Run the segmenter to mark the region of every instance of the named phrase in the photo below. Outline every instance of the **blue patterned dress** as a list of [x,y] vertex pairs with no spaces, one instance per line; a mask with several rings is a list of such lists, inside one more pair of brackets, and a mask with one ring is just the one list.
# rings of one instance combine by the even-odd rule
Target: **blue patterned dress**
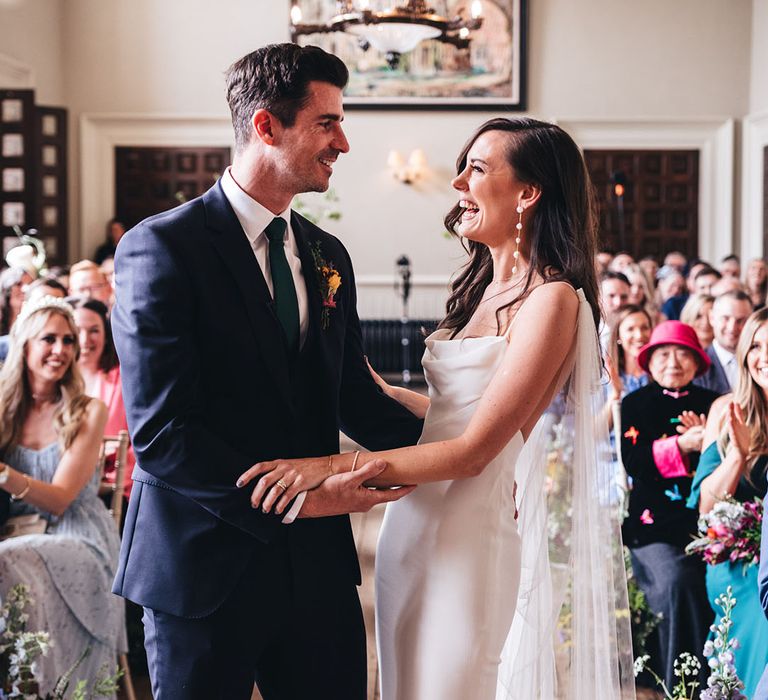
[[[110,592],[119,550],[119,535],[110,514],[98,497],[99,474],[95,474],[61,516],[57,517],[22,502],[12,504],[11,516],[39,512],[49,523],[46,533],[12,538],[0,543],[0,599],[18,582],[28,585],[33,603],[28,606],[29,619],[27,625],[29,631],[45,630],[50,633],[53,644],[47,656],[39,661],[39,677],[43,694],[50,691],[60,675],[69,669],[89,645],[92,650],[73,675],[75,680],[96,678],[102,665],[107,664],[110,674],[115,670],[118,652],[126,649],[123,601]],[[39,450],[16,446],[7,451],[4,461],[17,470],[37,480],[51,482],[62,455],[58,442]]]

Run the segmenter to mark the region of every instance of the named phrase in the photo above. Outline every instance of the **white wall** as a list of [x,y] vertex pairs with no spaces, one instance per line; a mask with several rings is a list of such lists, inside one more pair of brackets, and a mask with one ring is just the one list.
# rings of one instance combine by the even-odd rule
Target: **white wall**
[[35,87],[38,104],[58,106],[64,104],[63,75],[63,54],[61,26],[63,0],[0,0],[0,53],[13,59],[20,64],[28,66],[32,69],[34,84],[26,87]]
[[752,14],[751,57],[750,104],[749,113],[754,114],[768,112],[768,0],[753,0]]
[[[56,71],[64,72],[64,90],[54,96],[70,109],[72,129],[72,211],[73,249],[88,254],[103,234],[99,223],[80,230],[79,208],[78,126],[81,114],[121,113],[126,115],[169,114],[226,117],[222,72],[233,60],[260,44],[288,40],[288,0],[166,0],[0,0],[21,3],[15,8],[0,10],[0,44],[6,52],[34,63],[41,79],[40,91],[50,93]],[[742,117],[750,110],[750,84],[755,92],[754,48],[750,48],[752,4],[741,0],[648,0],[639,4],[621,0],[529,0],[530,18],[528,74],[530,112],[544,118],[568,119]],[[412,258],[415,275],[444,277],[457,266],[461,253],[456,243],[442,238],[442,215],[454,200],[449,184],[455,156],[469,133],[490,114],[445,112],[348,112],[346,124],[353,150],[339,161],[332,183],[340,195],[343,220],[333,227],[351,249],[359,276],[390,275],[396,257],[405,252]],[[412,188],[393,181],[386,169],[387,152],[394,147],[406,153],[417,146],[425,149],[432,177]],[[43,26],[44,48],[25,46],[19,37],[36,24]],[[768,0],[752,0],[762,23]],[[63,70],[55,61],[63,53]]]

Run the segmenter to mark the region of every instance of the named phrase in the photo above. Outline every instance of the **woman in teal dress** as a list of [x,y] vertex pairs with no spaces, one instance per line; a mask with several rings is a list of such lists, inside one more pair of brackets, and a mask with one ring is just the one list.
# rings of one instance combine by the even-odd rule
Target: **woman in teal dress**
[[[751,501],[756,497],[763,499],[766,494],[766,467],[768,463],[768,309],[764,308],[752,314],[747,321],[741,335],[737,351],[738,377],[734,392],[717,398],[710,411],[706,426],[703,451],[694,479],[688,505],[704,515],[712,509],[717,499],[729,494],[741,502]],[[731,585],[737,602],[733,615],[733,625],[730,634],[738,639],[740,647],[736,654],[735,664],[739,676],[745,685],[744,693],[751,699],[768,661],[768,624],[759,599],[757,578],[758,568],[755,564],[744,569],[742,562],[707,565],[706,583],[710,603],[717,614],[715,625],[720,622],[720,610],[713,601]]]

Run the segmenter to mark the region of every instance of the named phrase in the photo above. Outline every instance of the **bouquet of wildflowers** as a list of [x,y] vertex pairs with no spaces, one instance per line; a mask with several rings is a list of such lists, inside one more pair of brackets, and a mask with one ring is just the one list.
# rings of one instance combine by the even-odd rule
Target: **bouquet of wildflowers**
[[686,548],[687,554],[700,554],[705,562],[713,565],[726,561],[743,563],[745,567],[759,562],[761,527],[763,513],[763,505],[760,499],[742,503],[728,496],[717,501],[711,511],[701,516],[698,522],[699,535]]
[[[37,659],[47,654],[51,644],[50,635],[45,631],[33,632],[26,631],[27,614],[23,610],[31,600],[26,586],[20,583],[11,589],[5,603],[0,609],[0,700],[22,699],[27,700],[62,700],[66,694],[75,671],[90,652],[89,646],[70,669],[60,677],[52,693],[42,696],[39,692]],[[117,690],[117,681],[123,672],[119,671],[109,677],[104,668],[102,674],[89,689],[87,681],[77,681],[71,695],[71,700],[88,700],[92,698],[112,696]]]
[[[735,666],[735,653],[739,648],[738,640],[729,636],[732,625],[732,613],[737,601],[732,595],[732,588],[729,586],[724,594],[718,597],[715,602],[723,609],[723,615],[718,625],[711,625],[710,629],[714,634],[714,638],[706,642],[703,650],[710,672],[707,682],[707,687],[699,694],[699,700],[748,700],[742,691],[744,687],[743,682],[738,678]],[[674,674],[679,679],[670,692],[663,680],[647,665],[650,657],[645,655],[635,660],[634,669],[635,677],[643,671],[649,672],[663,692],[665,700],[693,700],[699,683],[697,678],[702,666],[698,658],[685,651],[674,661]]]

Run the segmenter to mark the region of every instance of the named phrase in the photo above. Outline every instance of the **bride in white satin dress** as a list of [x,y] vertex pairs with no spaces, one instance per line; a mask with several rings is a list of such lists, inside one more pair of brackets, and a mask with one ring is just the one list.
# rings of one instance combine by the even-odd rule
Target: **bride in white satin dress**
[[[458,202],[444,222],[449,230],[461,237],[470,259],[453,282],[445,319],[427,341],[423,362],[429,397],[378,382],[386,393],[426,419],[418,446],[365,454],[359,461],[385,460],[388,467],[368,484],[377,487],[418,484],[416,491],[387,507],[376,558],[376,614],[382,700],[550,700],[557,698],[616,700],[634,697],[627,619],[618,614],[626,599],[624,574],[610,566],[621,546],[617,527],[601,504],[591,397],[599,395],[598,304],[594,262],[596,221],[588,175],[581,154],[571,138],[557,126],[530,119],[493,119],[481,126],[460,153],[454,185]],[[574,455],[568,496],[574,524],[568,536],[568,553],[558,561],[547,541],[545,411],[566,381],[575,407]],[[322,483],[325,459],[281,460],[262,467],[262,493],[270,488],[274,499],[283,494],[272,484],[289,481],[299,466],[305,483]],[[334,470],[350,470],[355,457],[348,454],[333,456]],[[557,640],[568,649],[565,662],[556,657]],[[561,616],[567,590],[568,616]]]

